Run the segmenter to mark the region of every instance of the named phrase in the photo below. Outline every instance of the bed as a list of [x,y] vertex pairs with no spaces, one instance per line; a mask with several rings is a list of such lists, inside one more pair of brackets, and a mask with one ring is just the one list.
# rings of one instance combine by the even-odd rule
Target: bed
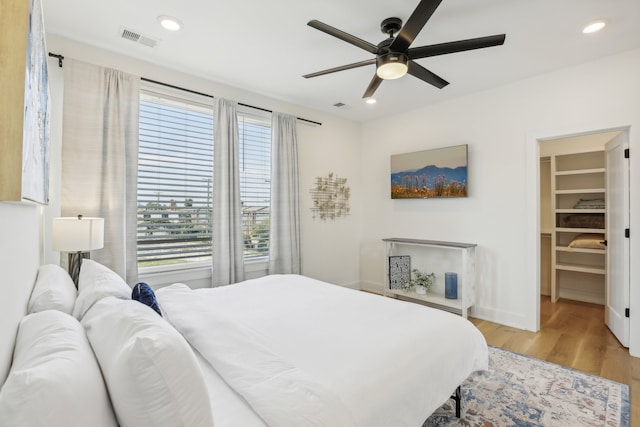
[[[299,275],[272,275],[221,288],[192,290],[180,283],[155,291],[160,314],[140,302],[131,300],[131,288],[107,268],[91,260],[84,262],[80,276],[80,289],[72,307],[52,309],[41,303],[41,312],[27,314],[18,327],[13,364],[0,393],[0,425],[190,426],[242,427],[287,426],[395,426],[421,426],[429,415],[451,397],[461,383],[474,372],[487,368],[487,345],[481,333],[466,319],[443,311],[337,286]],[[47,349],[34,352],[47,354],[40,364],[55,368],[46,370],[44,385],[16,380],[15,369],[37,369],[37,358],[23,355],[42,342],[42,335],[52,337],[61,330],[67,335],[46,340],[44,345],[55,346],[58,341],[66,342],[63,357],[57,358]],[[62,274],[57,267],[47,267],[48,277]],[[42,284],[36,283],[33,294],[42,293]],[[68,356],[70,347],[81,356]]]
[[[241,388],[246,370],[265,360],[269,361],[264,377],[279,376],[296,366],[304,373],[304,380],[320,389],[317,395],[329,392],[347,408],[356,426],[420,426],[431,413],[449,398],[459,384],[474,371],[487,368],[486,342],[477,329],[463,318],[438,310],[348,289],[298,275],[273,275],[222,288],[191,290],[184,285],[174,285],[157,291],[158,300],[167,319],[177,328],[208,364],[212,367],[254,407],[266,406],[263,418],[271,416],[273,425],[281,425],[279,420],[305,416],[304,402],[298,402],[303,414],[295,414],[296,405],[286,404],[304,393],[286,392],[279,396],[279,383],[263,390],[274,401],[265,403],[263,396],[251,396],[251,391]],[[327,406],[318,407],[318,414],[341,410]],[[223,351],[236,348],[237,352]],[[259,376],[263,373],[250,373]]]

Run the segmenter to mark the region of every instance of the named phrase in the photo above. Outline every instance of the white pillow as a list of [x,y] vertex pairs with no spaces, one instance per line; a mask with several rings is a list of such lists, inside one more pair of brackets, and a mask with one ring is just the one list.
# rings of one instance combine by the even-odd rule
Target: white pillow
[[120,276],[105,266],[89,259],[83,259],[79,276],[79,287],[78,296],[73,310],[73,314],[78,320],[82,320],[82,318],[92,305],[101,299],[108,296],[114,296],[121,299],[131,299],[131,289]]
[[194,353],[182,335],[154,311],[140,302],[107,297],[98,302],[87,312],[82,321],[103,373],[119,423],[123,427],[151,426],[158,427],[188,426],[193,427],[213,427],[213,418],[207,388]]
[[67,272],[61,266],[54,264],[47,264],[39,267],[35,284],[28,305],[28,313],[33,313],[51,309],[61,311],[68,314],[72,313],[77,294],[77,290],[73,281]]
[[20,323],[17,335],[12,366],[6,381],[0,390],[0,425],[5,427],[40,426],[55,427],[117,426],[116,421],[100,370],[83,328],[77,320],[65,313],[55,310],[49,310],[27,315]]

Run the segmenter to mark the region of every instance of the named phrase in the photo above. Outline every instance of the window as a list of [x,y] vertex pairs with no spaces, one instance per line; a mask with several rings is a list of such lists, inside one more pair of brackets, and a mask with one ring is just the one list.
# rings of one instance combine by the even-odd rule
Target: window
[[257,116],[252,116],[246,113],[239,114],[240,183],[241,191],[242,213],[242,223],[244,243],[244,254],[245,260],[267,257],[269,248],[270,189],[271,157],[271,122]]
[[[139,267],[160,266],[208,261],[211,257],[211,229],[214,124],[212,106],[148,92],[142,92],[140,99],[138,174],[138,205],[137,258]],[[271,126],[270,117],[239,110],[240,170],[243,236],[246,260],[261,259],[269,254],[270,161]]]

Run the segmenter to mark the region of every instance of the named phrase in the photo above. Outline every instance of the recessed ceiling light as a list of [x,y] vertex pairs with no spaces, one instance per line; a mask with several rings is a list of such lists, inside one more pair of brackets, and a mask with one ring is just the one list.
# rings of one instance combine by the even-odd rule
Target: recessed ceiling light
[[182,27],[182,23],[176,18],[166,15],[162,15],[157,18],[158,22],[162,25],[162,27],[170,31],[177,31],[181,29]]
[[606,26],[606,22],[603,20],[599,20],[590,23],[582,29],[583,33],[588,34],[596,32],[601,30]]
[[368,104],[374,104],[378,101],[374,98],[367,98],[365,102]]

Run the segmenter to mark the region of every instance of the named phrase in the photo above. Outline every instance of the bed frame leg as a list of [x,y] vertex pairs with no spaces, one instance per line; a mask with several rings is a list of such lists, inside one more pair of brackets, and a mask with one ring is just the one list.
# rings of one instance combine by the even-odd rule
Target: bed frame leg
[[456,406],[455,413],[456,411],[456,417],[459,418],[461,417],[461,386],[458,386],[455,391],[455,394],[451,397],[454,399]]

